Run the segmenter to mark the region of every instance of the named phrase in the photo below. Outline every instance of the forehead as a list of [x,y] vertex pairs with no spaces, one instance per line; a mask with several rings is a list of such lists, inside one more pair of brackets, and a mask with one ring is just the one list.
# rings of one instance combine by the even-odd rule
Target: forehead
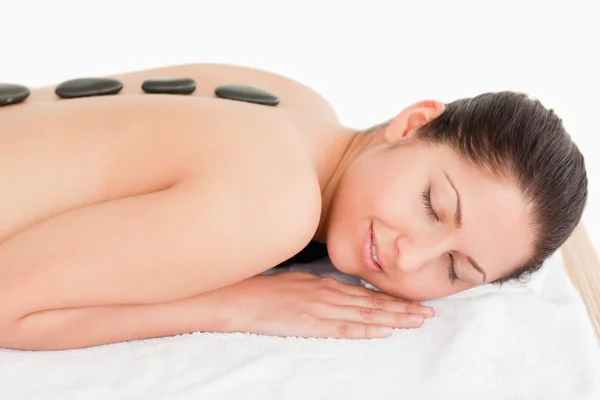
[[486,169],[476,166],[450,149],[442,149],[437,158],[440,168],[447,172],[460,194],[463,222],[459,242],[465,253],[475,259],[486,272],[490,281],[501,278],[526,261],[530,256],[533,250],[534,235],[532,230],[530,208],[522,192],[511,177],[496,176]]

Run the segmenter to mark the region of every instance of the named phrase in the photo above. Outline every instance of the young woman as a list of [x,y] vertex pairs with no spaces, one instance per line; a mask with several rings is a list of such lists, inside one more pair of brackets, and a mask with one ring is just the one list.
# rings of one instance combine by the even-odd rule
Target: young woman
[[[341,126],[331,106],[314,91],[292,80],[268,72],[228,65],[185,65],[112,76],[123,85],[118,94],[60,98],[55,86],[34,90],[24,101],[0,108],[0,347],[19,349],[65,349],[198,331],[227,332],[239,331],[284,336],[367,338],[388,336],[392,328],[417,328],[434,312],[415,302],[442,297],[485,283],[500,283],[532,272],[567,239],[581,217],[588,191],[583,157],[564,130],[559,118],[536,101],[516,92],[491,93],[447,104],[424,100],[402,110],[394,119],[363,132]],[[335,268],[368,281],[381,293],[302,273],[259,274],[295,256],[310,243],[324,243]],[[216,97],[215,88],[228,84],[252,86],[278,96],[279,103],[271,106]],[[194,79],[197,89],[190,95],[144,93],[141,85],[149,78],[182,77]]]

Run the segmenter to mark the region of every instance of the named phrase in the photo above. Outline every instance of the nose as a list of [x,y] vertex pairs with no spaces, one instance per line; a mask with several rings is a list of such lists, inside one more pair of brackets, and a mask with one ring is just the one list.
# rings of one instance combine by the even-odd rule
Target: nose
[[451,249],[450,238],[435,237],[431,237],[420,240],[414,240],[404,237],[400,237],[395,241],[396,257],[395,262],[397,268],[406,273],[415,272],[427,265],[443,258]]

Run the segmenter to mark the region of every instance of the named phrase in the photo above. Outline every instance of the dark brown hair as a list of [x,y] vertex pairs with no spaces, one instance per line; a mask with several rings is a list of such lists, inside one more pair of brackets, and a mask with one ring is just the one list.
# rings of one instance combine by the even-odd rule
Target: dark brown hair
[[521,278],[539,269],[545,260],[555,252],[568,238],[580,221],[587,198],[587,179],[583,156],[564,129],[561,119],[551,110],[546,109],[540,102],[520,93],[509,92],[483,94],[472,98],[461,99],[447,104],[443,114],[422,127],[417,133],[418,138],[429,142],[448,145],[479,167],[489,169],[494,175],[511,177],[522,191],[530,205],[535,236],[534,251],[527,263],[516,267],[514,272],[495,282],[500,283]]

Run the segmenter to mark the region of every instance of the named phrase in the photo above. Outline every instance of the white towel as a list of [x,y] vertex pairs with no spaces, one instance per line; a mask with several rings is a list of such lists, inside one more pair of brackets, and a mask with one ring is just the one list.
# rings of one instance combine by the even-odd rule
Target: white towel
[[[543,284],[504,287],[482,287],[445,299],[428,303],[435,307],[437,315],[418,330],[397,330],[390,338],[373,340],[349,340],[282,338],[243,334],[218,334],[200,333],[59,352],[23,352],[0,350],[0,399],[29,399],[278,399],[462,399],[560,399],[571,400],[600,399],[599,351],[583,305],[562,269],[559,256],[555,256],[545,268]],[[332,270],[318,265],[321,274],[329,274]]]

